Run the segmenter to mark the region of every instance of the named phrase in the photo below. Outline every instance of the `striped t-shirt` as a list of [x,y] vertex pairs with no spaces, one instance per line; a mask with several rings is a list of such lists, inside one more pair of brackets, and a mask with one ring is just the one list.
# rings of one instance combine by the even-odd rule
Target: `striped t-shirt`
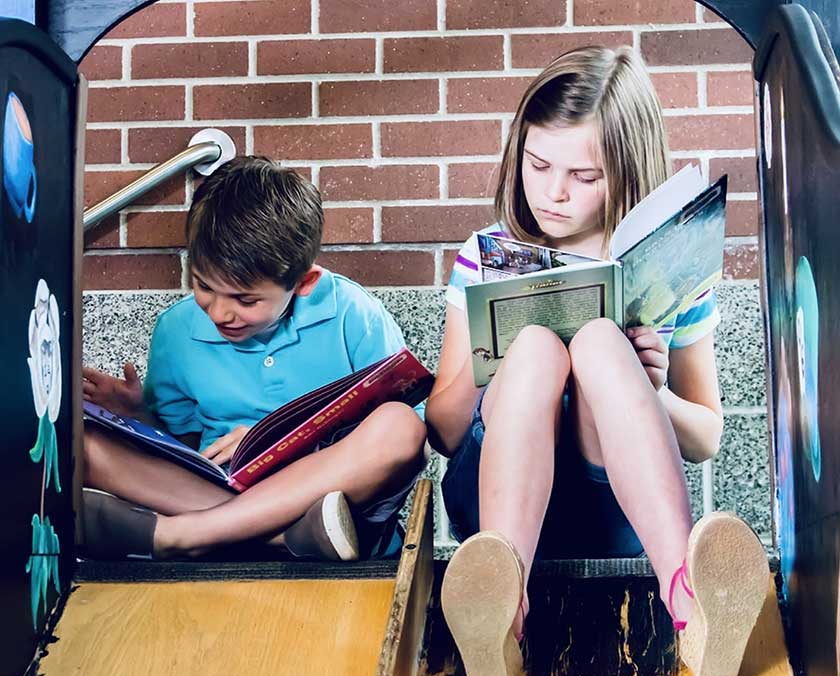
[[[669,348],[681,348],[692,344],[711,333],[721,321],[714,290],[710,289],[700,294],[688,308],[657,330]],[[478,262],[480,260],[476,235],[474,233],[461,248],[455,262],[446,293],[446,300],[457,308],[463,310],[465,306],[465,287],[481,281]],[[506,237],[511,237],[499,223],[481,229],[479,233]]]

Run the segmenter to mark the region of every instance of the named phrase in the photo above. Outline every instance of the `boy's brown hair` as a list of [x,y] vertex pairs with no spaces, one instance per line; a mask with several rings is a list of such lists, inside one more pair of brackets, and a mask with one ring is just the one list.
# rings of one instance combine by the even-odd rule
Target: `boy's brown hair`
[[319,251],[323,225],[323,213],[319,191],[310,182],[292,170],[281,167],[278,163],[263,157],[238,157],[223,165],[204,181],[196,191],[187,218],[186,227],[187,249],[190,267],[200,273],[212,274],[240,287],[250,287],[263,280],[268,280],[291,290],[312,265]]

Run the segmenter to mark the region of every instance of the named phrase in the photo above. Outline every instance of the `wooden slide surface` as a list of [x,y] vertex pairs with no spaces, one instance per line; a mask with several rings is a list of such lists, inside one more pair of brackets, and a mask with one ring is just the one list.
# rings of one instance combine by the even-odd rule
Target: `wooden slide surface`
[[72,593],[55,631],[58,641],[49,646],[49,653],[42,658],[39,672],[45,676],[151,676],[207,676],[305,674],[338,674],[370,676],[375,673],[394,590],[394,579],[355,579],[347,580],[280,580],[153,583],[84,583]]

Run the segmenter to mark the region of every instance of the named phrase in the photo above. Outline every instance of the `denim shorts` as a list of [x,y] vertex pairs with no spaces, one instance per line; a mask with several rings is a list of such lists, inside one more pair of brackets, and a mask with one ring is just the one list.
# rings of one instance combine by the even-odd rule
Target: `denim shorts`
[[[587,461],[581,454],[570,425],[562,425],[556,449],[554,483],[537,550],[537,558],[546,559],[569,558],[612,558],[635,557],[643,555],[643,548],[634,530],[621,509],[610,486],[605,469]],[[460,541],[479,531],[478,485],[479,465],[485,429],[481,413],[482,392],[474,410],[470,426],[454,455],[450,458],[442,484],[442,492],[453,535]]]

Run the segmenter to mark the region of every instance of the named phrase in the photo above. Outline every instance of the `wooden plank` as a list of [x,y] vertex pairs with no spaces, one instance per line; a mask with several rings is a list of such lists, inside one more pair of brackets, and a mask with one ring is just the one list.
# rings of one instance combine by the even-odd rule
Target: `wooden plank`
[[394,588],[394,580],[275,580],[259,581],[152,583],[91,583],[81,585],[70,598],[55,632],[58,639],[41,661],[39,673],[49,676],[80,674],[87,676],[229,676],[233,674],[338,674],[370,676],[375,670]]
[[417,672],[434,572],[433,567],[433,529],[431,513],[431,481],[425,479],[418,482],[406,531],[406,536],[395,583],[394,594],[377,672],[377,676],[414,676]]

